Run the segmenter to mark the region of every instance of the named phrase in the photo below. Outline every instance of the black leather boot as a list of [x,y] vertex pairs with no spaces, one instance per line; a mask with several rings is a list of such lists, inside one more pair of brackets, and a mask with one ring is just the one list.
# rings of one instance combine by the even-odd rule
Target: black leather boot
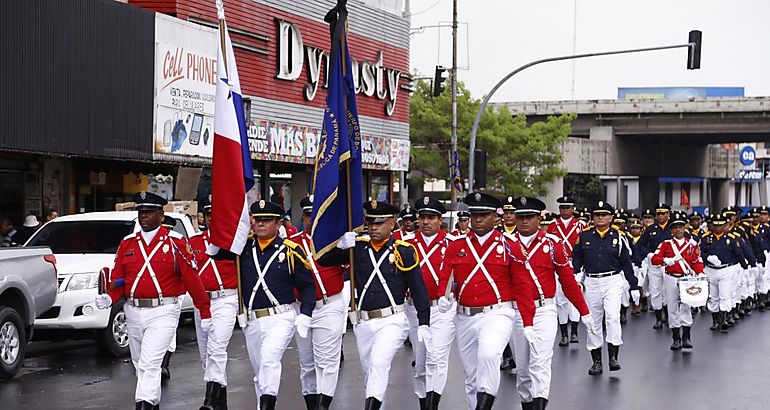
[[334,397],[323,394],[319,394],[318,397],[317,406],[315,410],[329,410],[330,405]]
[[654,311],[656,319],[656,323],[654,324],[653,329],[658,330],[662,328],[663,326],[663,314],[662,310],[659,309]]
[[213,410],[211,403],[213,395],[214,384],[215,383],[210,381],[206,383],[206,388],[205,392],[203,405],[201,406],[199,410]]
[[381,406],[381,401],[380,401],[373,397],[370,397],[366,398],[364,410],[379,410]]
[[602,351],[601,347],[596,349],[591,350],[591,355],[593,363],[588,372],[589,375],[599,375],[603,373],[602,356]]
[[532,402],[521,402],[522,410],[532,410],[534,405],[534,403]]
[[641,306],[640,311],[643,312],[647,312],[648,310],[648,297],[644,296],[642,296],[641,299]]
[[171,357],[173,354],[173,352],[167,351],[165,354],[161,364],[161,381],[164,382],[170,379],[171,377],[170,371],[169,369],[169,365]]
[[548,400],[544,398],[534,398],[533,403],[532,401],[533,405],[532,409],[535,410],[545,410],[548,402]]
[[427,406],[426,408],[427,402],[427,397],[425,398],[418,398],[420,409],[421,410],[427,410]]
[[141,402],[136,402],[136,406],[135,409],[138,410],[153,410],[153,408],[154,406],[148,402],[144,401],[139,401]]
[[304,398],[306,405],[307,410],[315,410],[317,406],[318,398],[318,394],[305,394]]
[[619,345],[613,345],[608,343],[609,359],[609,371],[617,371],[621,369],[620,364],[618,360],[619,350]]
[[750,316],[752,314],[753,298],[754,297],[748,297],[746,301],[745,300],[744,313],[746,316]]
[[515,363],[512,351],[509,344],[507,343],[503,353],[501,365],[500,366],[500,370],[509,370],[515,367]]
[[728,333],[729,325],[727,320],[728,314],[730,312],[719,312],[720,318],[720,329],[721,333]]
[[715,331],[720,329],[720,316],[719,312],[712,312],[712,325],[709,330]]
[[667,305],[664,305],[662,309],[662,320],[664,325],[667,325],[668,323],[668,309]]
[[767,295],[758,292],[755,306],[759,312],[764,312],[765,308],[765,296]]
[[692,349],[693,347],[691,341],[691,327],[689,326],[683,326],[682,331],[682,348],[685,349]]
[[260,398],[260,410],[275,410],[276,400],[276,396],[272,395],[261,395]]
[[433,391],[429,391],[427,394],[427,401],[426,405],[428,410],[437,410],[441,398],[441,394],[438,393]]
[[564,347],[569,345],[569,343],[568,324],[559,324],[560,331],[561,335],[561,338],[558,345],[561,347]]
[[671,328],[672,332],[673,342],[671,346],[670,345],[670,350],[676,351],[681,349],[682,347],[680,328]]
[[620,323],[622,324],[626,324],[627,322],[627,307],[623,306],[621,306],[620,311]]
[[496,396],[486,393],[476,393],[477,402],[475,410],[491,410]]
[[573,322],[575,321],[571,322],[570,321],[571,329],[570,343],[579,343],[578,336],[578,334],[579,322]]
[[733,327],[735,324],[735,310],[734,308],[724,314],[726,314],[726,322],[728,327]]

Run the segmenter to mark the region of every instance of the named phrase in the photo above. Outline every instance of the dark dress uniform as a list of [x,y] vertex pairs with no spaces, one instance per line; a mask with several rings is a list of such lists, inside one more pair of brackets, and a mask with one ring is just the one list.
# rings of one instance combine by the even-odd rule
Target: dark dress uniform
[[[643,266],[647,271],[647,288],[645,288],[646,293],[649,293],[650,304],[655,312],[656,318],[654,329],[660,329],[664,326],[663,309],[663,280],[664,270],[662,267],[653,265],[650,260],[654,252],[657,248],[664,240],[673,238],[667,225],[659,225],[657,222],[645,229],[638,243],[638,247],[642,258],[644,258]],[[670,213],[670,206],[662,203],[657,205],[655,211],[656,213],[665,212]]]
[[[399,239],[389,238],[383,243],[373,243],[367,235],[357,238],[354,247],[354,271],[357,294],[356,308],[352,320],[357,321],[354,327],[359,355],[362,364],[365,386],[365,409],[378,410],[386,392],[392,359],[405,340],[408,332],[408,323],[404,312],[406,296],[409,290],[416,310],[419,326],[430,326],[430,305],[416,250],[413,245]],[[372,201],[364,204],[365,215],[368,223],[382,223],[390,219],[394,219],[398,209],[390,204]],[[318,262],[325,267],[341,265],[349,263],[349,251],[336,248],[321,257]]]
[[[621,298],[627,281],[631,291],[638,290],[638,283],[634,273],[629,250],[619,232],[609,226],[607,231],[599,232],[595,227],[581,233],[573,252],[573,266],[576,274],[584,271],[585,296],[597,332],[587,336],[587,348],[591,352],[593,363],[589,375],[602,374],[602,356],[601,349],[604,339],[602,323],[603,319],[606,326],[610,371],[619,370],[618,354],[622,339],[622,329],[620,323],[620,314]],[[600,201],[592,207],[592,214],[605,213],[613,214],[613,207],[605,202]]]

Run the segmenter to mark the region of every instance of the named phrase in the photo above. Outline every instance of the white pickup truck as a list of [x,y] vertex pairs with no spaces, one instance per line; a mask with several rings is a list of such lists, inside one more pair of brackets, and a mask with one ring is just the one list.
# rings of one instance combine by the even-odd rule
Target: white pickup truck
[[[140,229],[136,211],[114,211],[85,213],[60,217],[44,225],[30,238],[26,245],[45,245],[50,247],[56,258],[58,270],[58,293],[54,306],[34,321],[35,340],[55,340],[92,338],[96,340],[101,351],[106,354],[119,357],[129,355],[128,338],[122,301],[116,304],[109,310],[98,310],[93,302],[98,292],[99,271],[104,267],[112,268],[116,251],[122,239],[127,235]],[[175,213],[165,213],[176,220],[175,230],[187,238],[195,232],[192,224],[186,215]],[[189,297],[184,297],[183,312],[191,312],[193,308]]]
[[27,344],[31,338],[35,319],[52,306],[56,298],[57,290],[56,260],[49,248],[45,247],[15,248],[0,248],[0,379],[10,378],[16,373],[24,360]]

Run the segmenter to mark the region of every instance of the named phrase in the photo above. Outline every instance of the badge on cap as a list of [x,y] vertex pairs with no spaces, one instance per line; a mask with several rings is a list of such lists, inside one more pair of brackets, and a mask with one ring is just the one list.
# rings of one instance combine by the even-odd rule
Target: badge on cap
[[140,198],[143,200],[147,199],[146,198],[146,192],[144,191],[143,190],[140,194]]
[[604,206],[604,205],[603,201],[599,201],[598,203],[598,207],[600,207],[600,208]]
[[376,209],[377,207],[377,201],[372,199],[371,204],[372,209]]
[[474,198],[475,198],[476,201],[480,201],[481,199],[481,195],[480,193],[476,193]]
[[423,200],[423,204],[426,205],[430,204],[429,203],[429,197],[425,197]]
[[508,202],[512,202],[512,198],[513,199],[510,195],[507,199]]
[[259,202],[259,206],[262,210],[265,207],[266,201],[264,200],[260,200]]
[[314,195],[311,195],[308,197],[310,202],[312,203],[314,199]]
[[522,205],[526,205],[527,201],[526,197],[522,197],[520,201]]

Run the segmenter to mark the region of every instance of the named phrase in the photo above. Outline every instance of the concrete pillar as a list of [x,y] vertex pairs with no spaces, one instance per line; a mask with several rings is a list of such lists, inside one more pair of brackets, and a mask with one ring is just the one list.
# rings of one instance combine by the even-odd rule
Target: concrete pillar
[[540,198],[546,205],[546,209],[552,210],[556,211],[557,207],[556,203],[556,199],[563,196],[563,177],[559,176],[550,182],[546,184],[546,188],[547,192],[544,196]]
[[640,202],[639,205],[641,210],[654,207],[659,201],[659,184],[657,177],[649,176],[639,177],[639,198]]
[[709,203],[709,208],[712,213],[720,210],[731,203],[729,192],[730,183],[728,179],[718,179],[714,178],[709,180],[711,187],[711,195]]

